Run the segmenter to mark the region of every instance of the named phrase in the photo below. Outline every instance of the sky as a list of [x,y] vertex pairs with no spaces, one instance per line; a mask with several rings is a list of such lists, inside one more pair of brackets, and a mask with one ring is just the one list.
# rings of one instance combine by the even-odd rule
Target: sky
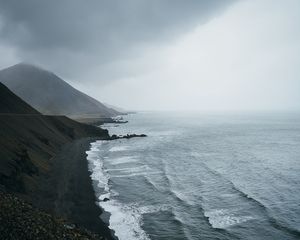
[[57,0],[53,1],[35,0],[0,0],[0,69],[21,62],[32,63],[52,71],[78,89],[101,101],[132,110],[160,110],[233,111],[300,110],[300,0],[294,0],[128,0],[112,0],[108,1],[92,0]]

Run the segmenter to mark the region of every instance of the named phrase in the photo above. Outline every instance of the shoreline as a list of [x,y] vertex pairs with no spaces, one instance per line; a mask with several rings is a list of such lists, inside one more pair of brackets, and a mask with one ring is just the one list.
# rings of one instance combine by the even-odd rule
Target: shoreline
[[[9,239],[14,230],[30,234],[44,232],[38,239],[52,239],[56,237],[56,227],[60,228],[62,235],[66,231],[78,228],[97,233],[100,240],[112,240],[114,234],[100,218],[102,211],[96,204],[96,198],[91,179],[85,152],[89,149],[90,142],[96,139],[110,139],[108,131],[91,125],[77,122],[65,116],[56,116],[44,115],[38,112],[2,84],[0,82],[0,90],[1,94],[0,109],[0,191],[4,195],[0,199],[1,208],[0,215],[1,224],[11,231],[0,230],[0,238]],[[17,234],[13,239],[34,239]],[[39,226],[39,220],[48,222],[47,227]],[[15,210],[15,218],[8,215]],[[31,226],[31,219],[37,223]],[[67,225],[65,227],[63,221],[67,221]],[[35,217],[41,215],[41,220]],[[49,238],[45,235],[52,235]],[[94,239],[90,234],[91,238],[84,239]],[[28,215],[24,212],[28,210]]]
[[[98,201],[91,177],[86,153],[90,148],[90,144],[98,140],[112,140],[124,137],[121,136],[109,136],[108,131],[88,124],[81,124],[62,116],[45,116],[41,115],[33,116],[29,116],[20,114],[17,116],[1,116],[0,121],[6,126],[2,140],[3,145],[1,149],[0,154],[7,161],[2,161],[0,167],[1,175],[0,190],[12,194],[30,204],[35,208],[50,214],[57,219],[64,219],[71,224],[102,236],[108,240],[118,240],[113,231],[108,227],[109,223],[108,218],[111,215],[101,207]],[[141,137],[137,135],[129,135],[125,138]],[[10,144],[13,141],[19,144]],[[5,169],[10,170],[5,173]],[[104,218],[104,222],[100,217]]]
[[[90,150],[90,144],[95,141],[102,138],[84,138],[82,139],[76,140],[63,146],[61,151],[54,157],[52,162],[53,166],[53,170],[42,186],[43,187],[54,185],[56,190],[53,203],[47,203],[49,204],[53,204],[54,214],[58,216],[63,217],[91,231],[102,235],[108,240],[117,240],[113,231],[109,229],[107,224],[99,216],[105,212],[97,203],[96,196],[91,177],[91,172],[89,171],[86,151]],[[43,208],[47,208],[47,204],[43,203],[42,202]]]
[[[102,155],[103,147],[107,150],[103,144],[105,145],[105,142],[110,142],[114,146],[118,146],[122,144],[118,141],[115,144],[110,141],[112,140],[124,140],[124,142],[132,138],[143,138],[148,136],[145,134],[124,134],[122,135],[112,134],[109,139],[102,140],[91,143],[89,152],[87,150],[87,159],[90,171],[91,171],[91,178],[93,182],[93,186],[96,193],[96,197],[98,198],[99,207],[104,210],[104,214],[101,216],[104,221],[109,223],[109,227],[114,233],[116,238],[127,239],[149,239],[146,233],[140,224],[138,220],[138,216],[133,213],[129,210],[128,212],[122,208],[123,203],[114,197],[119,194],[110,188],[113,187],[109,184],[110,180],[110,175],[105,170],[104,159]],[[105,126],[100,126],[104,127],[105,130]]]
[[71,116],[71,120],[72,119],[78,122],[87,124],[95,126],[100,126],[108,123],[111,124],[111,123],[116,124],[123,124],[128,123],[128,121],[123,119],[123,117],[121,116],[128,114],[125,114],[121,115],[119,115],[115,117],[100,117],[82,116]]

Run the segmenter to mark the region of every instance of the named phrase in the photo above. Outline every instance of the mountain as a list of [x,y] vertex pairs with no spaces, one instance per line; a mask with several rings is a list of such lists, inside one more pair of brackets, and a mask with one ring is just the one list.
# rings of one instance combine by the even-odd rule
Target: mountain
[[7,87],[2,84],[0,84],[0,93],[1,91],[0,100],[0,112],[1,114],[5,113],[22,114],[39,114],[39,112],[32,108],[29,104],[25,103],[22,99],[18,97],[10,91]]
[[115,110],[122,114],[124,114],[133,113],[133,111],[126,110],[120,107],[115,106],[108,103],[103,102],[103,104],[107,107]]
[[21,63],[0,71],[0,81],[12,91],[26,102],[43,114],[52,115],[84,116],[107,117],[112,117],[120,114],[115,110],[106,106],[100,102],[74,88],[56,75],[50,72],[29,64]]
[[[106,225],[100,220],[101,209],[96,206],[96,200],[88,168],[85,151],[89,150],[90,142],[96,139],[109,139],[108,131],[100,128],[85,124],[79,123],[64,116],[46,116],[41,114],[30,106],[17,96],[0,82],[0,193],[3,192],[13,194],[29,202],[39,209],[42,209],[60,218],[62,218],[105,236],[110,240],[110,231]],[[4,219],[0,219],[1,225],[6,224],[14,228],[14,222],[8,222]],[[0,230],[0,239],[12,239],[3,236]],[[21,237],[15,239],[26,239]],[[24,218],[24,222],[29,220]],[[21,231],[23,228],[17,228]],[[25,216],[21,214],[20,217]]]

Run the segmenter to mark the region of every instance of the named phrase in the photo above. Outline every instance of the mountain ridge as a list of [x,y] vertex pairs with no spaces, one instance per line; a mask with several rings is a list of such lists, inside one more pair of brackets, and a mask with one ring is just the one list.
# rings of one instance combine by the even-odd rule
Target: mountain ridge
[[4,69],[0,71],[0,81],[5,85],[13,92],[38,111],[44,114],[51,115],[65,115],[70,116],[74,115],[79,116],[91,115],[99,117],[112,117],[118,115],[119,112],[111,108],[107,107],[102,103],[75,88],[53,73],[36,66],[26,63],[20,63]]
[[12,93],[5,85],[1,84],[0,85],[0,93],[1,91],[0,100],[0,114],[40,114],[39,112],[34,109],[28,104],[25,102],[19,97]]

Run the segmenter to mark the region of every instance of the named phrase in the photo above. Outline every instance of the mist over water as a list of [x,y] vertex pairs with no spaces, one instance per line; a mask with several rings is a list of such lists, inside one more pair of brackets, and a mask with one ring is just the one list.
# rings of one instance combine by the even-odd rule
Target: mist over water
[[[141,113],[124,117],[130,122],[122,125],[110,124],[104,125],[112,134],[145,133],[149,137],[107,141],[94,142],[88,154],[89,165],[100,206],[110,213],[110,228],[114,229],[120,240],[131,239],[254,239],[300,239],[300,193],[299,188],[300,178],[299,174],[300,166],[300,115],[295,113],[245,114]],[[111,199],[104,202],[104,198]]]

